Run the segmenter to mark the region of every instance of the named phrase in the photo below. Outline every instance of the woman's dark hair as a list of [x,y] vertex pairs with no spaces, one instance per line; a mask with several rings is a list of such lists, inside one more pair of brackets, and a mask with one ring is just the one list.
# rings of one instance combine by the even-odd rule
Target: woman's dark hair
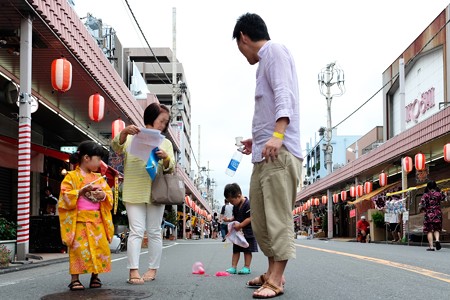
[[169,121],[166,126],[162,132],[166,132],[170,123],[170,112],[168,108],[164,105],[155,102],[147,106],[144,112],[144,124],[153,126],[156,119],[162,112],[163,111],[167,112],[169,115]]
[[238,184],[236,183],[230,183],[232,184],[227,184],[224,189],[224,196],[226,199],[231,198],[235,198],[242,194],[241,190]]
[[69,162],[72,164],[80,164],[81,160],[81,159],[84,155],[88,155],[90,157],[94,156],[98,156],[102,158],[105,154],[105,151],[103,147],[99,144],[93,141],[87,140],[89,141],[84,141],[80,143],[76,152],[71,154],[69,158]]
[[427,184],[427,185],[424,192],[428,192],[432,189],[437,191],[440,192],[440,190],[435,181],[429,181]]
[[240,40],[240,34],[241,32],[246,35],[254,42],[265,40],[270,40],[270,38],[267,27],[263,19],[259,15],[250,13],[242,14],[238,19],[233,32],[233,39]]

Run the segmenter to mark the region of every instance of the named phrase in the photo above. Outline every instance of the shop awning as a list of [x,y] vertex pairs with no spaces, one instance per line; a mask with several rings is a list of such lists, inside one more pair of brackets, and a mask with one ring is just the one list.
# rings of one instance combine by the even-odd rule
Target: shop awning
[[397,182],[390,184],[387,185],[376,190],[371,192],[371,193],[364,195],[358,198],[354,201],[348,201],[349,204],[353,205],[361,202],[366,200],[370,200],[373,197],[389,189],[394,187],[394,186],[399,184],[402,182],[398,181]]
[[[68,161],[69,157],[68,153],[61,152],[57,150],[42,146],[37,144],[31,143],[31,150],[36,152],[41,153],[46,156],[48,156],[64,161]],[[0,136],[0,140],[16,146],[18,145],[18,141],[17,139],[1,135]]]

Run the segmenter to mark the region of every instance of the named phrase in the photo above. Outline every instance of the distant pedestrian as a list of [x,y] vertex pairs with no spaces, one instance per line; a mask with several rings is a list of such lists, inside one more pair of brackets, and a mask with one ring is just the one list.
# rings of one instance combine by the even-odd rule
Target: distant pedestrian
[[58,205],[62,242],[68,246],[69,260],[69,271],[71,275],[70,290],[77,291],[86,289],[79,280],[79,274],[91,274],[89,288],[99,288],[103,285],[97,274],[111,271],[111,258],[109,245],[114,234],[114,227],[111,212],[113,201],[112,192],[106,181],[98,171],[104,151],[102,146],[92,141],[83,141],[79,146],[77,151],[70,156],[70,162],[77,165],[75,170],[68,172],[61,184],[61,190]]
[[225,242],[226,238],[226,236],[228,233],[228,224],[233,216],[233,205],[229,203],[229,202],[226,198],[224,201],[225,204],[222,206],[220,216],[220,230],[222,238],[222,242]]
[[[249,199],[242,195],[240,186],[236,183],[227,184],[224,189],[224,195],[229,202],[233,205],[233,216],[229,221],[237,221],[240,223],[233,226],[236,231],[242,231],[246,240],[250,246],[246,248],[233,244],[232,267],[226,270],[230,274],[236,274],[246,275],[251,273],[252,252],[258,252],[257,242],[254,236],[251,224],[250,207]],[[237,267],[241,252],[244,252],[244,267],[237,271]]]
[[189,214],[187,218],[186,217],[185,229],[186,235],[186,239],[192,239],[192,222],[191,217]]
[[428,182],[423,195],[419,204],[420,211],[425,212],[424,217],[423,232],[427,234],[427,238],[429,243],[429,247],[426,251],[434,251],[433,242],[433,234],[436,241],[435,242],[436,250],[441,250],[440,237],[440,232],[442,229],[442,217],[441,202],[446,198],[440,190],[435,181]]
[[356,225],[358,236],[358,240],[362,243],[370,242],[370,225],[367,221],[365,216],[361,216],[360,220],[358,221]]

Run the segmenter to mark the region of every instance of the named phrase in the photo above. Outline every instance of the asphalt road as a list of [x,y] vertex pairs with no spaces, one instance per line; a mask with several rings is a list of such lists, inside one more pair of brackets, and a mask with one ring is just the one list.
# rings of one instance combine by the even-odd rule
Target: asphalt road
[[[428,252],[425,247],[384,244],[364,244],[331,240],[316,240],[297,240],[297,259],[289,261],[286,273],[285,293],[277,299],[433,299],[449,299],[450,289],[450,248],[444,248],[440,251]],[[165,242],[162,263],[156,280],[142,285],[131,285],[126,283],[128,275],[125,253],[112,254],[112,272],[99,275],[105,285],[100,289],[88,289],[84,291],[72,292],[67,288],[70,278],[67,261],[0,275],[0,299],[174,299],[178,300],[191,299],[252,299],[253,289],[245,287],[245,282],[265,272],[266,259],[261,252],[255,253],[253,258],[251,275],[234,275],[226,277],[215,277],[216,272],[223,271],[230,267],[232,251],[232,245],[218,240],[203,240],[187,241]],[[192,275],[192,266],[196,261],[203,262],[206,271],[205,275]],[[142,249],[141,270],[145,270],[146,249]],[[82,283],[87,287],[90,275],[80,275]],[[244,261],[242,256],[238,268],[242,267]]]

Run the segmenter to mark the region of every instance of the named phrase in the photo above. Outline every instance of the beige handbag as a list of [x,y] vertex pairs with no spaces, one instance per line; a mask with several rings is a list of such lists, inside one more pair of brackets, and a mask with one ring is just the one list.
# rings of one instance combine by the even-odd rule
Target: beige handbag
[[185,191],[185,186],[183,181],[178,175],[174,174],[160,174],[158,173],[153,181],[151,194],[152,194],[152,204],[175,205],[179,205],[184,203]]

